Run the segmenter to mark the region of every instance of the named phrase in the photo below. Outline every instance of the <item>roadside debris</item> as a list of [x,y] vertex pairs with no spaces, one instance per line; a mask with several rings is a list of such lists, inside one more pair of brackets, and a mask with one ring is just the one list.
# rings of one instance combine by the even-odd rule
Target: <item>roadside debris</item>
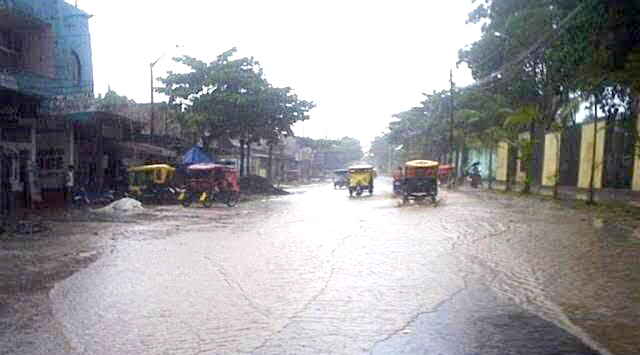
[[140,201],[130,198],[122,198],[102,208],[94,210],[95,212],[108,213],[114,213],[119,214],[141,212],[144,210]]
[[257,194],[280,195],[287,195],[290,193],[286,191],[273,186],[267,179],[260,176],[254,175],[248,176],[240,177],[239,182],[241,192],[245,194]]

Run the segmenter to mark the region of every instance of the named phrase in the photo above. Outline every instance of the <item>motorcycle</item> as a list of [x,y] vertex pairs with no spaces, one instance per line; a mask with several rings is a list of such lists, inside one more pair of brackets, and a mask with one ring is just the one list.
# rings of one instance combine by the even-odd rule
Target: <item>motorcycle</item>
[[482,179],[480,174],[474,174],[469,176],[470,182],[470,186],[473,188],[477,188],[481,186],[482,186]]
[[399,179],[395,179],[393,182],[393,191],[395,195],[402,195],[403,193],[402,181]]
[[482,186],[482,178],[480,170],[478,166],[474,165],[468,169],[467,172],[467,178],[470,183],[471,188],[477,188],[481,186]]
[[101,205],[105,205],[115,201],[115,192],[110,190],[98,193],[91,193],[87,192],[85,188],[81,187],[74,192],[72,196],[72,202],[73,206],[78,207],[84,207],[96,204]]

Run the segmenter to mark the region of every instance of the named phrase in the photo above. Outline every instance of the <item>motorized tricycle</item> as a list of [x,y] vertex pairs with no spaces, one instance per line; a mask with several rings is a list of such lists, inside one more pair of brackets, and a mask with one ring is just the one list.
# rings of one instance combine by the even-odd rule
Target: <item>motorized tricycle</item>
[[402,184],[402,193],[403,203],[407,203],[411,200],[420,201],[430,197],[432,202],[436,202],[438,191],[438,179],[439,165],[437,161],[423,160],[415,160],[406,162],[403,169]]
[[368,191],[370,195],[373,193],[374,183],[374,178],[376,174],[373,166],[365,164],[360,165],[356,165],[348,167],[348,183],[349,195],[352,196],[355,194],[357,196],[361,196],[364,191]]
[[171,202],[175,201],[175,188],[171,185],[171,181],[175,173],[176,169],[168,164],[153,164],[151,165],[134,166],[127,169],[129,176],[129,190],[128,195],[133,198],[139,199],[143,202],[149,202],[158,204]]
[[208,208],[212,206],[214,202],[219,202],[224,203],[230,207],[235,206],[239,200],[240,192],[236,171],[233,167],[226,165],[207,163],[194,164],[187,167],[188,182],[184,189],[178,193],[178,199],[184,207],[187,207],[197,200],[202,203],[204,207]]
[[348,174],[348,170],[346,169],[338,169],[333,171],[334,174],[333,179],[334,189],[343,188],[349,187],[348,186],[348,180],[347,176]]

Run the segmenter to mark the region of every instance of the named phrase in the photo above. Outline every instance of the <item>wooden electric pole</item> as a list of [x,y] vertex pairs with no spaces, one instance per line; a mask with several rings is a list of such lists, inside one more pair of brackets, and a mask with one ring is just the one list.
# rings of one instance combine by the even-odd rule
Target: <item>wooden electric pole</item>
[[454,136],[453,132],[454,128],[454,101],[453,94],[454,86],[453,79],[452,70],[450,70],[450,114],[449,147],[449,162],[453,165],[454,149]]

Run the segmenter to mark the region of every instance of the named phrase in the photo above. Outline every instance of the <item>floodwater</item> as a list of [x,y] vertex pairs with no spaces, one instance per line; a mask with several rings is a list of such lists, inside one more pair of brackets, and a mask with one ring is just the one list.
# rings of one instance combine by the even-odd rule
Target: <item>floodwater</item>
[[[583,220],[583,216],[551,204],[543,209],[530,207],[519,200],[499,201],[472,193],[441,193],[439,203],[402,205],[389,191],[390,182],[380,178],[373,195],[350,199],[346,190],[336,190],[325,184],[294,190],[292,195],[244,202],[232,209],[220,205],[210,209],[169,206],[153,209],[149,220],[119,230],[108,249],[94,263],[56,284],[49,292],[50,323],[58,330],[50,336],[62,344],[59,353],[96,354],[258,354],[313,353],[356,354],[360,353],[513,354],[587,354],[634,351],[635,330],[618,331],[640,314],[631,294],[604,276],[607,253],[593,253],[604,229]],[[612,307],[612,303],[629,307]]]

